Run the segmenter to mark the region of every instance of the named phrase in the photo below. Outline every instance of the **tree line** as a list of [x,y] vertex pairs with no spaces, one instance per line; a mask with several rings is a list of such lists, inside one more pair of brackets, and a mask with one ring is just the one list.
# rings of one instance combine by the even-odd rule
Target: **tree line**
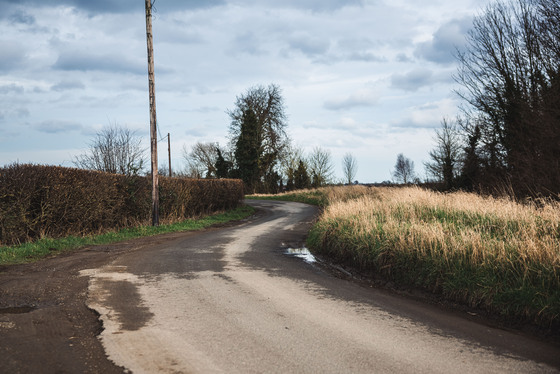
[[[287,123],[281,88],[276,84],[253,86],[236,98],[234,110],[227,110],[231,121],[229,128],[229,143],[224,146],[213,142],[199,142],[188,148],[183,146],[183,156],[186,162],[186,169],[173,174],[194,178],[234,178],[243,180],[247,193],[276,193],[289,190],[324,186],[335,182],[334,165],[330,151],[317,146],[306,156],[302,148],[293,145],[286,131]],[[89,151],[74,158],[74,164],[80,168],[104,171],[118,174],[133,175],[141,172],[145,161],[139,138],[131,131],[125,127],[112,125],[100,131],[90,145]],[[346,183],[353,183],[357,170],[357,162],[354,156],[348,152],[342,161]],[[168,169],[163,166],[161,172],[167,174]]]
[[[197,143],[189,149],[185,147],[183,153],[187,163],[187,175],[200,178],[240,178],[244,183],[248,193],[277,193],[281,191],[324,186],[335,182],[334,165],[330,151],[317,146],[306,156],[302,148],[294,146],[286,132],[286,115],[280,86],[273,84],[266,86],[261,85],[250,88],[236,98],[234,109],[228,111],[231,120],[229,128],[229,144],[223,147],[216,143]],[[353,155],[347,154],[342,162],[346,181],[352,181],[357,171],[357,162]]]
[[463,102],[461,114],[454,120],[444,119],[435,136],[436,146],[430,153],[430,160],[426,165],[427,172],[446,189],[457,188],[488,192],[508,192],[518,196],[558,196],[560,190],[560,0],[512,0],[495,2],[489,5],[481,15],[475,18],[472,28],[467,37],[467,49],[457,54],[459,67],[455,78],[461,88],[457,91]]

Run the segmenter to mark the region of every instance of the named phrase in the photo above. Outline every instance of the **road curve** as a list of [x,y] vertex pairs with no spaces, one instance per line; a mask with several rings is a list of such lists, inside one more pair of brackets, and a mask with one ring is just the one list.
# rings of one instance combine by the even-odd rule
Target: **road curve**
[[241,225],[211,230],[177,239],[163,240],[158,245],[125,255],[105,267],[84,271],[83,275],[89,276],[88,305],[99,313],[105,328],[100,337],[109,359],[135,373],[447,373],[451,372],[472,373],[508,372],[531,373],[560,372],[560,352],[557,347],[510,332],[480,325],[457,313],[450,313],[433,306],[336,278],[315,264],[286,253],[291,248],[301,248],[317,209],[303,204],[287,202],[249,201],[260,213]]

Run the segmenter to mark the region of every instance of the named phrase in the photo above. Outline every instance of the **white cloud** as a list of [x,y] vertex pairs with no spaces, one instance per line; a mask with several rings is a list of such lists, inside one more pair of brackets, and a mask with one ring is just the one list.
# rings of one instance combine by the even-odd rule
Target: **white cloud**
[[458,111],[458,103],[456,99],[447,98],[433,102],[429,102],[419,105],[410,107],[406,109],[404,117],[392,123],[392,127],[399,132],[405,131],[410,128],[435,128],[439,127],[441,120],[445,117],[455,117]]

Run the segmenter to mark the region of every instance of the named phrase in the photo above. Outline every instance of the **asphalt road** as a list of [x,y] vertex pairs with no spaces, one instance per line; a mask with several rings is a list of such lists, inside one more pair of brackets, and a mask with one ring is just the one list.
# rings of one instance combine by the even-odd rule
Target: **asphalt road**
[[260,210],[259,215],[240,225],[212,230],[185,237],[178,237],[120,256],[108,265],[81,272],[89,277],[88,305],[99,313],[105,327],[100,338],[110,360],[136,373],[454,373],[535,373],[560,372],[560,352],[558,347],[517,333],[494,328],[471,320],[466,313],[450,312],[439,307],[335,277],[320,264],[288,253],[303,247],[304,238],[316,212],[316,208],[296,203],[260,201],[247,201]]

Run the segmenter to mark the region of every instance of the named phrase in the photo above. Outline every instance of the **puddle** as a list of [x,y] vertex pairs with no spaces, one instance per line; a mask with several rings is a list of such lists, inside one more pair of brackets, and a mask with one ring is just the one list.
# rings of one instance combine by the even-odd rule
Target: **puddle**
[[21,314],[28,313],[36,309],[35,307],[29,306],[21,306],[19,307],[12,307],[0,308],[0,314]]
[[296,257],[300,258],[309,263],[313,263],[317,261],[316,260],[315,258],[310,252],[307,248],[303,247],[304,248],[295,248],[297,249],[292,248],[288,248],[286,252],[285,253],[289,255],[292,255]]

